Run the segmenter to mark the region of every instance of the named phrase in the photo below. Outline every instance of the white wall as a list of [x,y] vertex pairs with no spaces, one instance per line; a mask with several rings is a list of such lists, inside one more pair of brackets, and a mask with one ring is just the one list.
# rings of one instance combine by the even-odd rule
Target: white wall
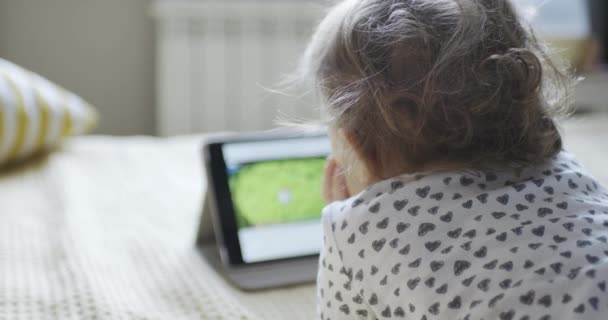
[[0,57],[8,59],[42,75],[80,95],[99,109],[102,118],[96,133],[125,135],[130,134],[154,134],[154,49],[153,22],[149,15],[148,0],[0,0]]

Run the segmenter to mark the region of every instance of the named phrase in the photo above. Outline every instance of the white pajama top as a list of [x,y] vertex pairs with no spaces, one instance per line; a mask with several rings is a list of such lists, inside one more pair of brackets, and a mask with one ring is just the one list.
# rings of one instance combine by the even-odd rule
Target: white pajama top
[[332,203],[323,210],[324,237],[317,282],[318,314],[320,319],[450,319],[552,320],[565,319],[608,319],[608,192],[583,170],[570,154],[563,152],[542,165],[528,168],[512,168],[494,172],[466,171],[403,175],[377,183],[361,193],[346,200]]

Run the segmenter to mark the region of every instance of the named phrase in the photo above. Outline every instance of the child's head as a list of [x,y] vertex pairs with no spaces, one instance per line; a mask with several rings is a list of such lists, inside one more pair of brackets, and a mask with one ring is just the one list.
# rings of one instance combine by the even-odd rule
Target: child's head
[[307,49],[303,66],[315,81],[334,132],[342,132],[372,175],[381,179],[402,172],[425,170],[435,166],[456,166],[474,167],[516,162],[529,164],[543,160],[558,152],[563,144],[551,114],[557,105],[564,107],[570,80],[549,60],[542,46],[521,24],[508,0],[344,0],[332,9],[320,25]]

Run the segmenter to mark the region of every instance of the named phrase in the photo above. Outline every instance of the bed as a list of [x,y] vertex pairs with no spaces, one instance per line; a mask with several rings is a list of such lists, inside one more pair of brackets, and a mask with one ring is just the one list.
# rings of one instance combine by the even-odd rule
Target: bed
[[[313,284],[252,293],[245,293],[235,289],[218,276],[193,246],[205,185],[199,154],[201,136],[184,136],[171,138],[90,136],[71,139],[59,151],[25,165],[5,170],[0,174],[0,319],[305,319],[314,319],[315,297]],[[608,114],[572,119],[563,123],[567,146],[600,181],[608,185]]]

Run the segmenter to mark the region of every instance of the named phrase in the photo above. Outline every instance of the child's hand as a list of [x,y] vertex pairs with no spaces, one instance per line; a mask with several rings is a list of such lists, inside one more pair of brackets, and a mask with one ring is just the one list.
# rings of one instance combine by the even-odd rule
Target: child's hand
[[346,182],[346,179],[343,171],[334,158],[330,156],[327,160],[325,168],[324,180],[323,187],[322,195],[324,199],[327,203],[346,199],[350,197]]

